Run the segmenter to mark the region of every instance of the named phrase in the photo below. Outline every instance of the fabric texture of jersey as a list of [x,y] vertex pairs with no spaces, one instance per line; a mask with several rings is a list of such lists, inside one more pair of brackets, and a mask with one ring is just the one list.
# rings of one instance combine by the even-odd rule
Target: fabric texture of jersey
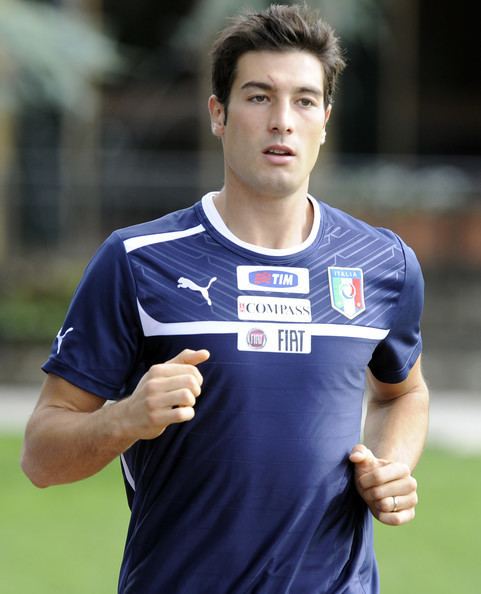
[[151,222],[114,232],[92,259],[77,290],[44,370],[61,376],[76,386],[110,400],[129,395],[150,366],[170,359],[184,349],[208,348],[211,359],[199,366],[204,381],[193,421],[169,427],[158,439],[137,442],[121,457],[131,516],[118,590],[123,594],[376,594],[379,590],[370,514],[355,488],[348,454],[359,440],[366,367],[382,382],[396,383],[405,379],[421,350],[420,323],[424,282],[414,253],[393,232],[373,227],[311,198],[315,213],[313,229],[306,241],[295,249],[269,250],[243,243],[231,234],[216,212],[211,194],[192,207]]

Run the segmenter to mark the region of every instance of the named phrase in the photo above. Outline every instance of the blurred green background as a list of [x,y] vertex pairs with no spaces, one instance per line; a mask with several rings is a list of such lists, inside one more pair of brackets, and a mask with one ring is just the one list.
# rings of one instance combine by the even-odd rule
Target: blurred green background
[[[0,497],[0,507],[3,511],[0,527],[0,591],[4,594],[51,594],[55,592],[114,594],[127,526],[129,513],[124,493],[119,462],[114,462],[101,473],[81,483],[40,490],[34,489],[20,472],[17,463],[21,441],[18,435],[2,435],[0,439],[0,465],[3,481]],[[481,494],[481,455],[457,454],[429,448],[418,467],[416,474],[419,485],[420,501],[415,521],[403,527],[386,527],[376,522],[375,539],[383,594],[479,594],[481,582],[480,552],[481,548],[481,516],[478,511]]]

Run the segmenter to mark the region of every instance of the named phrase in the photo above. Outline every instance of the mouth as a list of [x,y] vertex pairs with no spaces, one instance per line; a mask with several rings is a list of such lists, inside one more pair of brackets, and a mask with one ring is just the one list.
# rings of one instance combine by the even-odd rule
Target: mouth
[[295,152],[290,147],[283,145],[273,145],[266,148],[263,152],[263,154],[270,155],[285,157],[290,157],[295,156]]

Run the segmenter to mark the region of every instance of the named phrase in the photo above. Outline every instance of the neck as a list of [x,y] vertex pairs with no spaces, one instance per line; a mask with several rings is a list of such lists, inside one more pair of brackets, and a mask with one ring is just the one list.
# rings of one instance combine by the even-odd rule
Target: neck
[[225,187],[214,197],[214,203],[225,224],[233,234],[241,240],[257,246],[273,249],[284,249],[301,245],[307,238],[312,228],[314,217],[313,207],[307,196],[307,188],[288,196],[269,196],[258,194],[230,191]]

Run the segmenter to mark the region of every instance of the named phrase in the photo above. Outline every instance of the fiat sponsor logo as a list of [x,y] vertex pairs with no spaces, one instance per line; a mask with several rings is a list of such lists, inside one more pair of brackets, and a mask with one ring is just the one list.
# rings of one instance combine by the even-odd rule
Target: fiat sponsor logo
[[257,349],[261,349],[265,347],[267,342],[267,337],[263,330],[258,328],[253,328],[248,331],[247,336],[247,344],[252,348]]

